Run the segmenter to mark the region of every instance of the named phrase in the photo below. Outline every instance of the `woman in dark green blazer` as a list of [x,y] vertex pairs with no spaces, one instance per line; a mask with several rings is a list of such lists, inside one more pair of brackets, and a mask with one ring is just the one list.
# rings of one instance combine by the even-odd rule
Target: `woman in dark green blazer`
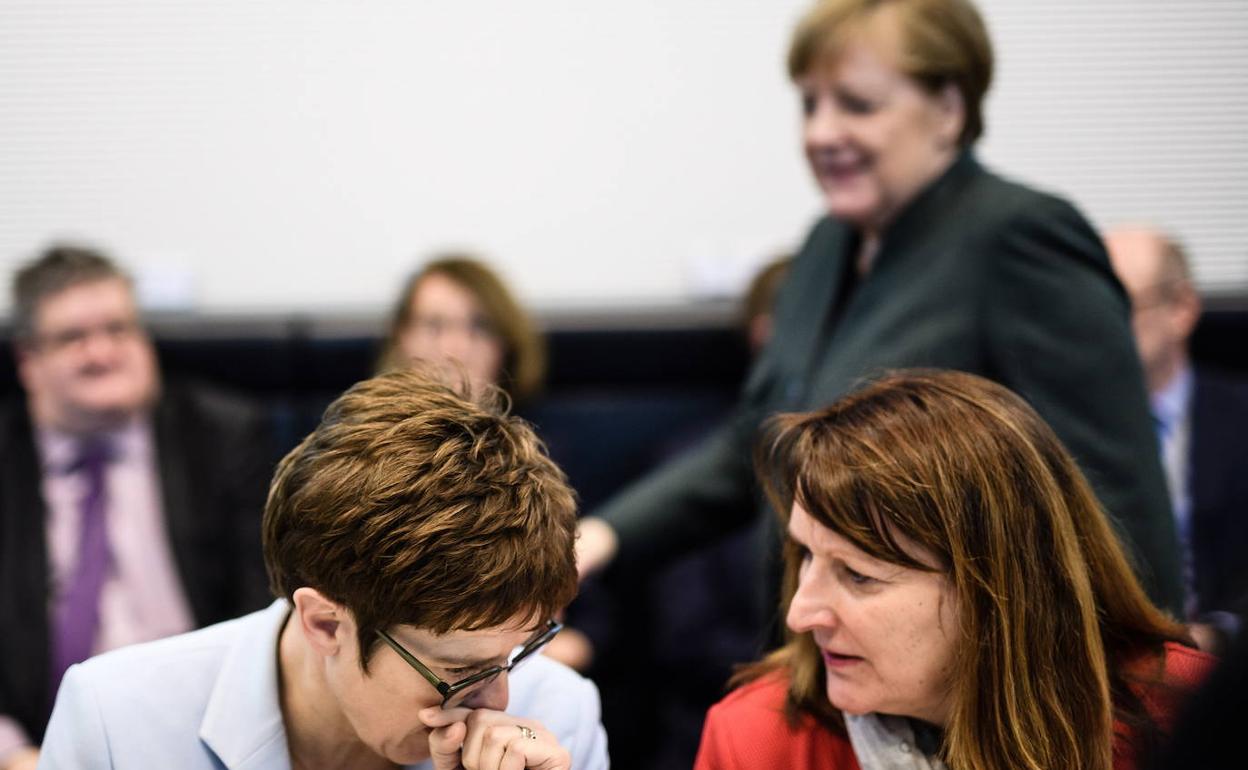
[[752,370],[735,417],[702,446],[627,489],[584,523],[579,546],[583,573],[604,567],[613,557],[636,564],[655,564],[751,522],[761,508],[749,462],[759,421],[773,412],[811,410],[834,401],[872,376],[891,369],[919,366],[961,370],[989,377],[1019,393],[1049,422],[1088,475],[1136,560],[1136,569],[1156,602],[1173,610],[1182,606],[1176,541],[1140,368],[1130,333],[1128,301],[1111,271],[1100,238],[1069,203],[996,176],[977,163],[971,148],[982,131],[982,100],[991,79],[992,51],[982,20],[968,0],[828,0],[818,3],[798,25],[787,65],[802,98],[805,153],[829,211],[813,228],[778,299],[773,339]]

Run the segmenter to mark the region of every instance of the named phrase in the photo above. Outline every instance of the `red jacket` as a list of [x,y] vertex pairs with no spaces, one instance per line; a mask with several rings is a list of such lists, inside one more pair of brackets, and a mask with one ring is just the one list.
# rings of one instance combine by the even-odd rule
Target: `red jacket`
[[[708,712],[694,770],[861,770],[848,738],[823,728],[812,717],[804,716],[796,728],[789,727],[783,712],[788,680],[778,674],[754,681],[732,692]],[[1165,730],[1169,731],[1182,698],[1199,684],[1213,666],[1214,659],[1206,654],[1177,644],[1166,643],[1162,685],[1136,690],[1154,720]],[[1136,766],[1128,744],[1119,736],[1114,747],[1114,770],[1133,770]]]

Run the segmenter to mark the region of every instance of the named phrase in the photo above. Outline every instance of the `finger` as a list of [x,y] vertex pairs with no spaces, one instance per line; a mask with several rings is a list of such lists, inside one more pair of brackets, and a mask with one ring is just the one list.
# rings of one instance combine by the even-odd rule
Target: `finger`
[[501,764],[508,745],[509,738],[514,738],[519,732],[518,728],[495,724],[490,726],[484,730],[484,736],[480,743],[479,753],[467,760],[464,766],[470,770],[496,770]]
[[499,763],[498,770],[525,770],[527,764],[527,760],[523,749],[518,748],[512,743],[507,746],[506,750]]
[[464,722],[456,722],[449,725],[433,729],[429,737],[430,755],[434,770],[458,770],[462,767],[461,750],[468,729]]
[[467,732],[462,749],[462,760],[466,768],[475,768],[479,766],[479,760],[483,744],[487,736],[489,728],[496,723],[492,716],[501,712],[493,712],[486,709],[478,709],[472,711],[466,720]]
[[417,717],[427,727],[435,728],[442,727],[458,722],[465,722],[472,713],[472,709],[460,707],[444,709],[434,706],[419,710]]
[[462,754],[465,767],[472,768],[488,766],[482,758],[482,754],[487,745],[497,745],[497,750],[491,754],[497,758],[501,757],[503,747],[511,740],[521,735],[520,726],[524,725],[540,736],[544,730],[540,724],[527,719],[519,718],[506,713],[487,709],[478,709],[473,711],[466,721],[468,733],[465,739]]
[[[545,731],[536,732],[534,739],[522,734],[507,741],[505,749],[498,765],[499,770],[509,770],[523,768],[530,768],[534,770],[569,770],[571,763],[570,754],[561,746],[553,735]],[[493,766],[483,765],[480,770],[494,770]]]

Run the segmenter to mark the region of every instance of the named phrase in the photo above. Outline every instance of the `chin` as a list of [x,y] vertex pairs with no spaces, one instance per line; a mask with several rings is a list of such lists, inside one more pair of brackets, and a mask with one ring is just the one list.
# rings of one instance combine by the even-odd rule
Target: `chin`
[[865,200],[864,196],[847,194],[843,192],[829,191],[825,193],[825,203],[828,213],[831,217],[854,227],[860,228],[875,216],[877,208],[873,200]]
[[828,683],[825,694],[830,704],[839,711],[852,715],[862,715],[878,710],[873,705],[861,698],[854,697],[853,693],[846,692],[844,686],[838,686]]
[[146,402],[129,398],[123,399],[99,399],[91,401],[82,405],[81,413],[92,416],[96,422],[106,425],[118,425],[141,411]]
[[427,729],[422,729],[410,735],[400,742],[379,753],[389,761],[402,766],[419,764],[430,758],[431,754],[429,746]]

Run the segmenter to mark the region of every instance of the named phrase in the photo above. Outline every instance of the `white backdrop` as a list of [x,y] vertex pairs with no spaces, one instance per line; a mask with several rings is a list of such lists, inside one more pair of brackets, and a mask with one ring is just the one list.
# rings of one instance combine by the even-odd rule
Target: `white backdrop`
[[[754,265],[797,245],[820,206],[800,157],[796,102],[782,70],[787,36],[807,0],[636,0],[626,3],[474,0],[0,0],[0,252],[5,274],[51,238],[80,238],[109,249],[140,275],[152,304],[215,311],[373,311],[389,305],[402,278],[432,250],[463,246],[487,255],[527,301],[540,308],[632,306],[734,292]],[[1074,198],[1098,224],[1150,218],[1180,231],[1198,260],[1197,277],[1207,289],[1248,289],[1248,2],[1240,0],[980,0],[997,45],[999,66],[981,154],[991,166]]]

